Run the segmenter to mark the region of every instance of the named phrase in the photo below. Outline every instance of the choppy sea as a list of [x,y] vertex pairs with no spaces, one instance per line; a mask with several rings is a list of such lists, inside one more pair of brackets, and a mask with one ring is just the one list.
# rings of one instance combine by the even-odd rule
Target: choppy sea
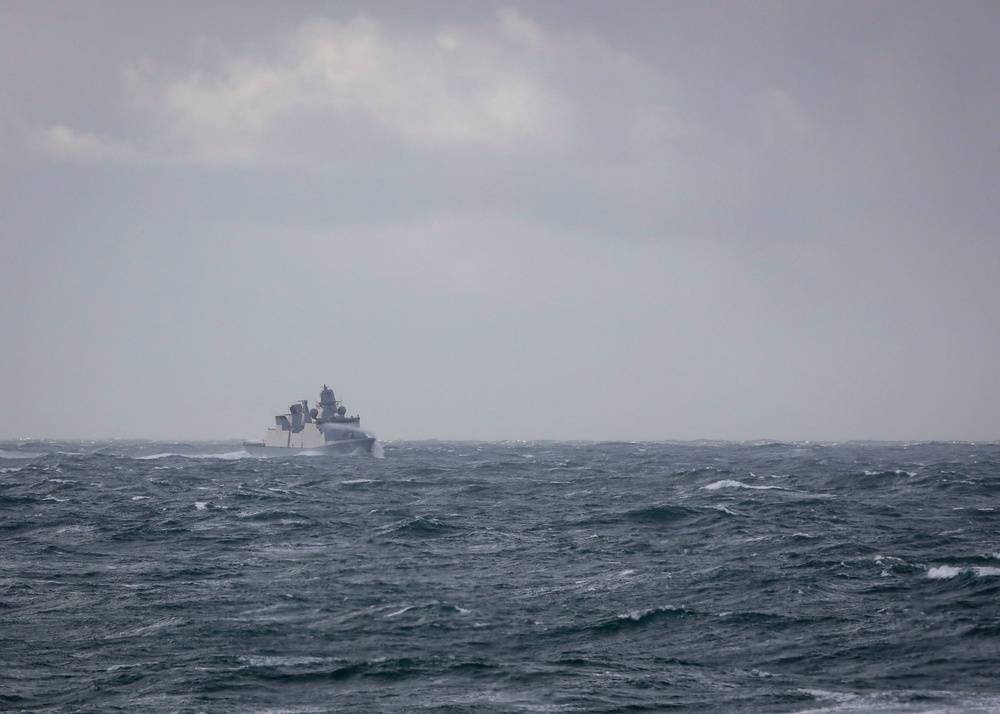
[[7,712],[281,713],[348,712],[1000,712],[1000,443],[386,443],[383,458],[358,455],[267,460],[248,457],[238,443],[56,442],[0,442],[0,710]]

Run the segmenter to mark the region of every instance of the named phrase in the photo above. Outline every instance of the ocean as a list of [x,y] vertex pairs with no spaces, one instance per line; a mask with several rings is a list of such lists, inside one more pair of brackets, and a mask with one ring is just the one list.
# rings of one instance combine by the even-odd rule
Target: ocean
[[538,443],[392,442],[384,444],[384,458],[357,455],[266,460],[248,457],[238,443],[72,442],[0,442],[0,710],[7,712],[279,713],[350,712],[1000,712],[1000,443]]

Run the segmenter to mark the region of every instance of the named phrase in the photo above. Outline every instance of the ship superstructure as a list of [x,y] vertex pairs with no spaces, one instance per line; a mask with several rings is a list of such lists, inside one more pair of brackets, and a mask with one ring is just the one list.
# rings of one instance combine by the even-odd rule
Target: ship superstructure
[[337,400],[333,390],[325,384],[320,393],[319,408],[309,408],[308,399],[290,405],[288,413],[275,415],[275,427],[268,429],[264,440],[245,441],[243,445],[247,452],[256,456],[284,456],[310,451],[321,453],[344,453],[359,450],[371,452],[376,440],[374,435],[360,428],[360,416],[347,416],[346,408]]

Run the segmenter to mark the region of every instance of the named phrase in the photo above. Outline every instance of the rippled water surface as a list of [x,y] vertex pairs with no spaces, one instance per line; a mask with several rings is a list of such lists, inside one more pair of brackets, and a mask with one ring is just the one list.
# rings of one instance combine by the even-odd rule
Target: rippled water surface
[[1000,444],[474,443],[388,443],[381,459],[361,455],[263,460],[247,457],[236,444],[6,442],[0,449],[0,709],[11,712],[626,712],[1000,712]]

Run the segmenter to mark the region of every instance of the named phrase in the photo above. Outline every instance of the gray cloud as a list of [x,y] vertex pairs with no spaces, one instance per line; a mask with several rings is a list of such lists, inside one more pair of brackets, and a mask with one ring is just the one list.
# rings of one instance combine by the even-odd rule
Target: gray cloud
[[625,14],[603,3],[551,3],[531,8],[439,3],[353,7],[306,3],[155,7],[109,4],[5,5],[0,41],[0,138],[4,253],[0,328],[12,344],[0,356],[0,396],[18,408],[0,416],[0,436],[257,437],[273,411],[331,381],[372,429],[388,438],[996,438],[997,334],[997,142],[997,12],[991,5],[734,3],[637,3]]
[[[567,96],[566,88],[593,94],[593,75],[604,72],[610,84],[637,84],[629,74],[638,71],[597,40],[585,37],[554,38],[516,11],[506,9],[487,27],[415,32],[393,32],[364,15],[345,22],[324,19],[311,19],[275,41],[276,49],[266,58],[238,55],[221,46],[214,64],[179,78],[158,76],[155,70],[139,65],[124,69],[129,104],[140,116],[137,135],[117,138],[59,124],[44,128],[37,136],[40,149],[58,158],[243,166],[296,165],[319,170],[342,161],[346,143],[390,141],[398,151],[431,151],[469,146],[492,151],[559,151],[577,140],[578,106],[595,98]],[[559,79],[569,79],[574,86],[552,87]],[[634,104],[639,87],[633,86],[628,101]],[[606,105],[614,98],[601,96],[598,103]]]

